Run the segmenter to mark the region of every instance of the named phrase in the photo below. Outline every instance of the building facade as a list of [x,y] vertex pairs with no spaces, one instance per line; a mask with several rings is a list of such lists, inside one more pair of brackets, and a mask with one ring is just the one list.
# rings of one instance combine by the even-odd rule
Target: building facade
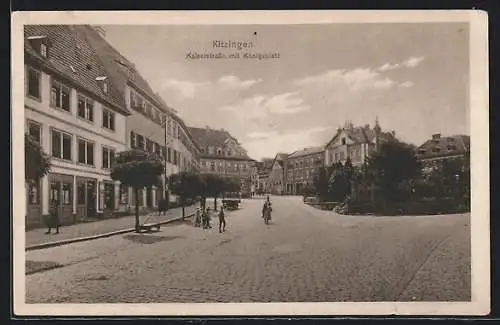
[[[80,26],[83,32],[109,71],[124,99],[126,107],[131,114],[126,119],[127,149],[139,149],[158,154],[162,159],[165,165],[165,171],[167,176],[183,171],[199,171],[199,156],[200,152],[186,125],[177,115],[175,110],[169,107],[157,93],[151,87],[132,62],[123,56],[105,40],[105,36],[97,29],[90,26]],[[140,193],[139,201],[142,208],[155,209],[160,199],[166,196],[165,176],[163,180],[162,188],[153,186],[145,189]],[[122,210],[129,210],[135,208],[134,190],[123,185],[120,189],[120,205]],[[175,201],[175,195],[169,195],[170,200]]]
[[273,160],[270,168],[268,180],[271,194],[280,195],[284,194],[285,186],[285,171],[284,164],[288,155],[283,153],[278,153]]
[[441,134],[433,134],[431,138],[418,147],[416,151],[416,157],[422,164],[422,170],[424,175],[429,174],[436,168],[438,168],[444,161],[457,160],[467,164],[469,163],[468,158],[470,154],[470,136],[466,135],[455,135],[442,137]]
[[250,194],[251,190],[253,165],[255,161],[248,156],[247,152],[231,134],[227,131],[222,129],[218,130],[212,129],[208,127],[203,128],[189,127],[188,130],[192,135],[201,151],[199,169],[202,174],[216,174],[222,177],[237,180],[241,185],[242,194]]
[[304,187],[309,184],[312,184],[314,175],[318,168],[324,166],[324,158],[325,152],[323,147],[309,147],[297,151],[287,156],[287,157],[284,163],[284,176],[285,192],[286,194],[297,195],[301,194]]
[[325,166],[330,166],[336,162],[344,163],[349,157],[353,166],[358,166],[362,165],[370,154],[375,151],[380,143],[394,138],[395,136],[394,132],[383,132],[377,120],[374,127],[370,128],[368,124],[361,127],[354,127],[352,123],[347,122],[343,128],[339,128],[334,136],[325,146],[325,154],[324,158],[325,162]]
[[115,84],[109,79],[109,74],[84,37],[79,31],[71,26],[33,26],[25,26],[25,132],[34,137],[51,157],[51,172],[38,182],[27,185],[27,200],[26,227],[32,227],[42,225],[49,212],[49,205],[58,203],[59,214],[62,224],[68,224],[84,218],[94,217],[112,212],[119,204],[119,183],[110,179],[110,168],[114,158],[114,153],[126,149],[126,118],[129,114]]

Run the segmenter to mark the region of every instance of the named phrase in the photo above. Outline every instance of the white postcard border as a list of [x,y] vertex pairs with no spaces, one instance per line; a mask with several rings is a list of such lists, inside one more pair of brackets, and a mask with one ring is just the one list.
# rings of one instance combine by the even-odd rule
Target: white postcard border
[[[490,312],[489,163],[489,125],[487,16],[485,12],[460,10],[442,11],[416,11],[215,11],[184,11],[98,12],[14,12],[12,18],[12,134],[12,162],[13,198],[13,291],[14,313],[18,316],[121,316],[152,315],[187,316],[290,315],[485,315]],[[196,25],[267,24],[372,23],[421,22],[470,22],[470,91],[471,169],[471,288],[471,302],[377,302],[355,303],[238,303],[172,304],[25,304],[25,234],[24,225],[25,205],[23,136],[24,122],[24,56],[23,25],[28,24],[83,24],[156,25],[160,24],[193,25],[194,21]]]

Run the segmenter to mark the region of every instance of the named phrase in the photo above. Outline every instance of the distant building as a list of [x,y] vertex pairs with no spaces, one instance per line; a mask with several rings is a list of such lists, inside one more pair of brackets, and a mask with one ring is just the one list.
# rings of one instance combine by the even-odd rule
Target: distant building
[[260,161],[255,163],[257,171],[256,192],[258,194],[271,193],[271,188],[269,178],[272,166],[274,159],[270,158],[264,158]]
[[273,160],[270,167],[268,181],[271,194],[276,194],[280,195],[284,193],[285,187],[285,177],[284,172],[285,170],[284,165],[288,154],[282,153],[278,153]]
[[450,160],[458,160],[465,161],[470,152],[470,136],[466,135],[457,135],[442,137],[441,134],[433,134],[431,139],[428,140],[418,147],[416,151],[416,158],[422,163],[424,174],[431,172],[435,168],[439,166],[443,161]]
[[207,127],[203,128],[189,127],[189,131],[192,135],[197,143],[201,151],[200,158],[200,171],[203,175],[211,173],[216,174],[225,178],[232,178],[238,180],[242,186],[242,192],[247,193],[251,192],[252,169],[255,161],[248,156],[247,152],[236,139],[227,131],[223,129],[218,130]]
[[395,138],[395,132],[383,132],[377,120],[374,127],[370,128],[368,124],[361,127],[354,127],[351,122],[347,122],[343,128],[339,128],[334,136],[325,146],[325,165],[330,166],[336,162],[346,163],[345,162],[349,156],[353,166],[360,166],[371,153],[375,151],[382,142]]
[[315,171],[324,165],[324,153],[325,155],[324,147],[310,147],[299,150],[288,155],[284,164],[284,175],[285,193],[294,195],[302,193],[302,189],[308,184],[312,184]]

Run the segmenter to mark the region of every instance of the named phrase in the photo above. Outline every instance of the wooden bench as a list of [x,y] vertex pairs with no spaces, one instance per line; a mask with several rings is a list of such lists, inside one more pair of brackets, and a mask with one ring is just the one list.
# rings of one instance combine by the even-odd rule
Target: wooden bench
[[140,231],[151,232],[154,228],[156,231],[160,231],[160,224],[158,223],[143,223],[145,224],[139,225],[139,229]]

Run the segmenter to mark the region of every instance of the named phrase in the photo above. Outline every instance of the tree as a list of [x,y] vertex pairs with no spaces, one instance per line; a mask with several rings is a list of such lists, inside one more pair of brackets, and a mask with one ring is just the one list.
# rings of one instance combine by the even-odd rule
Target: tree
[[192,172],[182,172],[175,174],[171,175],[169,179],[169,185],[172,192],[180,197],[180,201],[182,209],[182,218],[186,217],[185,216],[185,205],[186,199],[190,198],[194,198],[201,193],[200,188],[204,187],[203,186],[202,181],[198,175]]
[[217,199],[220,195],[220,194],[224,192],[226,187],[226,183],[224,179],[218,175],[216,174],[209,174],[205,175],[204,180],[206,188],[206,195],[214,197],[214,208],[216,211],[217,207]]
[[347,164],[347,168],[340,162],[336,162],[332,167],[332,171],[329,180],[328,187],[328,191],[332,198],[337,201],[343,201],[350,193],[350,176],[352,165]]
[[37,140],[28,134],[25,134],[25,182],[36,182],[50,172],[51,165],[49,156],[43,151],[43,149],[37,141]]
[[125,185],[133,188],[135,195],[135,225],[136,231],[139,231],[139,191],[145,187],[161,184],[160,176],[163,173],[164,167],[160,158],[156,155],[137,149],[134,149],[118,153],[111,170],[111,178],[120,182]]
[[315,172],[313,178],[313,185],[315,193],[319,196],[320,200],[323,201],[327,199],[329,192],[329,182],[330,172],[328,168],[326,167],[319,167]]
[[377,187],[381,188],[383,204],[393,202],[397,196],[397,190],[400,183],[405,180],[415,179],[420,175],[421,167],[414,154],[414,151],[411,146],[397,140],[390,141],[381,143],[380,149],[372,154],[367,160],[367,171]]

